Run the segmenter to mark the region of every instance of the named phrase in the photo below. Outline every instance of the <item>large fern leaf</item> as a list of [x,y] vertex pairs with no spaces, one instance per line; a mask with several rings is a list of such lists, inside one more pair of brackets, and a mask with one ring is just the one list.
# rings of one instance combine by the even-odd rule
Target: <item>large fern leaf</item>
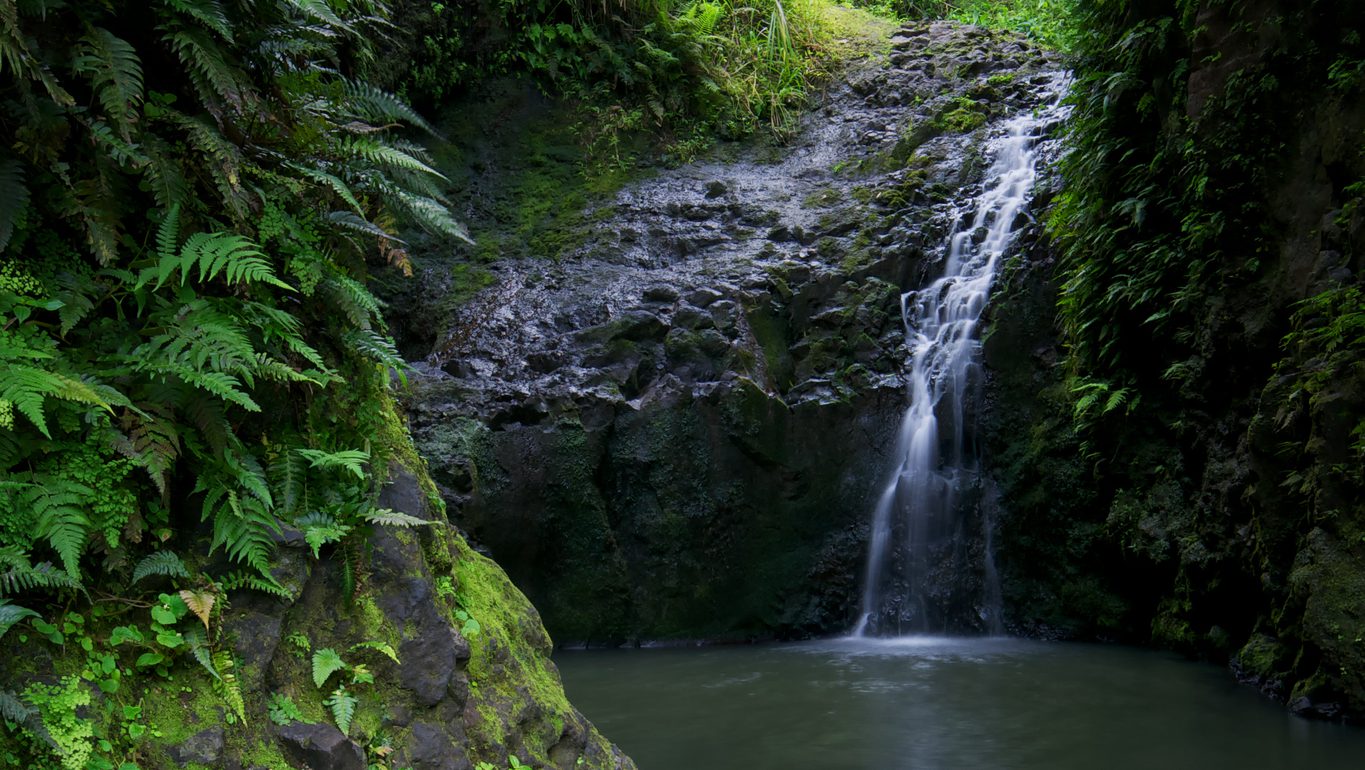
[[80,39],[72,64],[74,71],[89,77],[106,115],[119,127],[125,137],[129,136],[143,100],[143,76],[140,59],[132,45],[102,27],[96,27]]
[[12,363],[0,369],[0,401],[10,401],[18,411],[26,416],[43,435],[51,438],[45,417],[44,404],[45,398],[52,397],[95,406],[111,412],[113,405],[90,385],[61,373],[29,366]]
[[337,652],[331,648],[322,648],[314,652],[312,656],[312,676],[316,686],[320,690],[332,674],[345,668],[346,664]]
[[28,490],[25,501],[36,513],[35,538],[47,540],[60,559],[67,575],[76,581],[80,580],[79,562],[89,535],[90,523],[83,509],[94,493],[90,488],[70,481],[50,478],[44,483]]
[[309,461],[313,468],[328,469],[339,468],[347,470],[363,481],[365,477],[364,463],[369,462],[370,456],[368,452],[360,450],[344,450],[333,452],[321,450],[299,448],[294,451]]

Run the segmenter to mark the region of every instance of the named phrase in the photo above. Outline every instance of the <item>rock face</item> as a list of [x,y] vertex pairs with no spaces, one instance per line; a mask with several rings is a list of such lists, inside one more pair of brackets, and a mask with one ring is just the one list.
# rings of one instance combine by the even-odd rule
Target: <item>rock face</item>
[[[1148,372],[1132,381],[1143,399],[1130,416],[1117,409],[1087,447],[1072,430],[1072,398],[1057,363],[1064,353],[1056,338],[1057,266],[1042,253],[1013,277],[1015,290],[998,302],[986,356],[991,375],[988,451],[1002,505],[999,554],[1016,629],[1046,635],[1122,638],[1167,646],[1230,664],[1237,677],[1302,714],[1333,718],[1365,716],[1365,560],[1365,510],[1357,430],[1365,416],[1365,385],[1356,352],[1334,365],[1332,351],[1286,338],[1296,327],[1311,334],[1360,315],[1359,294],[1348,308],[1317,307],[1294,321],[1309,299],[1345,289],[1358,291],[1365,264],[1365,222],[1357,180],[1365,176],[1359,140],[1365,127],[1359,80],[1346,89],[1329,74],[1335,62],[1360,59],[1358,40],[1337,46],[1336,21],[1354,12],[1348,5],[1257,0],[1247,4],[1196,3],[1181,39],[1192,50],[1185,89],[1164,93],[1159,134],[1128,162],[1179,177],[1180,163],[1152,148],[1187,143],[1203,152],[1213,187],[1233,177],[1238,194],[1192,206],[1181,199],[1177,219],[1227,218],[1226,234],[1179,257],[1177,271],[1211,254],[1217,263],[1178,323],[1151,339],[1119,335],[1118,346],[1155,345]],[[1174,70],[1185,78],[1184,62],[1168,56],[1150,59],[1152,83]],[[1140,24],[1165,12],[1149,8],[1124,23]],[[1136,253],[1149,245],[1117,240],[1113,248]],[[1134,129],[1120,124],[1108,130],[1125,135]],[[1342,335],[1332,344],[1360,347]],[[1252,98],[1245,84],[1264,85]]]
[[[745,145],[632,184],[587,212],[571,242],[583,244],[554,265],[530,254],[498,263],[493,284],[460,308],[429,347],[408,404],[415,437],[457,522],[490,551],[534,601],[560,643],[617,643],[628,639],[789,637],[846,630],[855,619],[869,516],[906,399],[900,369],[906,359],[899,295],[942,268],[932,259],[961,202],[972,197],[987,163],[980,148],[1001,117],[1032,107],[1059,75],[1054,61],[1016,37],[942,22],[901,29],[884,57],[859,67],[834,86],[790,146]],[[411,296],[397,323],[410,327],[432,307]],[[452,267],[429,258],[423,269],[435,277]],[[403,346],[414,352],[424,335],[413,335]],[[483,159],[488,176],[497,176],[497,163]]]
[[[607,741],[566,700],[539,615],[494,563],[472,551],[444,520],[418,476],[395,466],[378,504],[433,523],[409,530],[378,526],[369,540],[369,553],[313,557],[307,546],[280,548],[275,576],[290,590],[287,598],[243,590],[229,593],[216,644],[220,670],[234,670],[246,720],[231,716],[236,709],[226,691],[186,654],[172,671],[174,679],[148,676],[144,692],[120,692],[142,706],[138,718],[157,731],[138,744],[140,767],[208,767],[246,770],[295,768],[314,770],[364,770],[375,765],[414,770],[468,770],[485,761],[505,768],[509,755],[534,768],[633,770],[635,764]],[[74,644],[48,655],[32,655],[0,674],[0,690],[13,688],[9,675],[52,682],[85,665],[85,652]],[[357,702],[345,733],[325,700],[341,684]],[[347,666],[318,687],[312,657],[319,650],[332,650]],[[92,686],[93,708],[118,707]],[[101,627],[91,633],[103,645],[109,633]],[[345,578],[347,560],[357,569]]]

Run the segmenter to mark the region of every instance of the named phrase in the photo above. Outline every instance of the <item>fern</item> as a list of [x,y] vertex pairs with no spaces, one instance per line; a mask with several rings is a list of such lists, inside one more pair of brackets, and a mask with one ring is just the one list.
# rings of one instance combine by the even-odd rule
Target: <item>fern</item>
[[249,101],[249,90],[238,73],[229,63],[223,51],[216,42],[197,29],[183,28],[166,35],[164,39],[176,54],[188,72],[201,97],[208,103],[224,102],[240,109]]
[[134,570],[131,582],[135,584],[148,577],[157,576],[174,577],[188,579],[190,575],[179,556],[175,552],[168,550],[162,550],[151,554],[140,560]]
[[0,637],[4,636],[14,625],[29,617],[40,617],[38,613],[28,608],[13,604],[6,599],[0,597]]
[[406,386],[406,372],[410,367],[398,352],[396,347],[389,338],[371,330],[353,330],[344,337],[351,348],[362,356],[395,371]]
[[48,396],[98,407],[111,412],[113,405],[89,384],[60,373],[30,366],[12,363],[0,369],[0,401],[8,401],[21,413],[25,415],[44,436],[51,438],[44,411],[44,401]]
[[404,513],[386,509],[371,508],[370,510],[362,514],[362,519],[371,524],[407,528],[430,525],[437,522],[426,520]]
[[314,651],[312,657],[312,676],[316,687],[321,689],[331,675],[346,668],[346,664],[337,652],[331,648],[324,648]]
[[24,173],[23,166],[17,159],[11,158],[0,159],[0,254],[4,251],[13,236],[15,225],[26,210],[29,199],[29,191],[24,182]]
[[269,578],[240,571],[235,571],[227,574],[218,579],[216,583],[221,591],[225,593],[236,590],[249,589],[258,591],[282,598],[290,598],[290,594],[271,577]]
[[0,549],[0,567],[5,568],[0,574],[0,594],[18,594],[38,589],[55,590],[79,590],[81,586],[80,582],[49,562],[30,564],[28,557],[16,546],[6,546]]
[[353,645],[348,649],[353,652],[367,649],[377,651],[384,655],[395,663],[400,663],[398,655],[391,645],[383,642],[369,641],[364,641]]
[[75,72],[89,76],[106,115],[118,125],[124,137],[129,137],[143,99],[143,78],[141,62],[132,45],[101,27],[97,27],[81,38],[72,66]]
[[0,720],[7,721],[14,724],[24,724],[38,715],[38,711],[25,703],[19,695],[8,690],[0,690]]
[[323,702],[330,710],[337,725],[343,734],[347,734],[359,700],[349,693],[344,686],[340,686]]
[[191,612],[203,622],[205,634],[210,630],[210,621],[213,609],[217,601],[217,595],[209,590],[180,590],[179,595]]
[[[293,292],[292,287],[277,278],[271,266],[254,243],[242,236],[225,233],[196,233],[188,238],[177,254],[162,250],[157,267],[145,269],[137,285],[140,288],[155,279],[154,289],[158,289],[178,271],[180,275],[180,285],[185,285],[192,269],[197,268],[199,282],[211,281],[221,276],[230,284],[266,283]],[[159,235],[158,248],[165,248]]]
[[218,671],[218,678],[214,683],[215,692],[232,708],[233,712],[244,725],[248,722],[247,718],[244,698],[240,683],[232,669],[235,669],[235,662],[228,650],[220,650],[213,653],[214,668]]
[[418,128],[435,138],[441,138],[433,126],[401,99],[370,84],[361,82],[345,81],[344,86],[347,99],[347,107],[365,120],[372,123],[403,122]]
[[329,469],[344,469],[350,472],[362,481],[366,478],[363,464],[371,460],[368,452],[360,450],[344,450],[333,452],[319,450],[298,448],[294,450],[298,455],[308,460],[312,468]]
[[90,522],[83,510],[93,492],[90,488],[68,481],[52,479],[47,484],[30,488],[25,495],[25,502],[36,513],[35,538],[46,539],[60,558],[67,575],[74,581],[80,582],[79,561],[89,534]]
[[231,26],[218,0],[166,0],[170,6],[196,20],[217,34],[225,41],[231,43],[234,37]]
[[321,512],[312,512],[298,519],[295,523],[303,533],[305,541],[310,547],[315,559],[320,557],[320,548],[324,545],[342,540],[350,531],[350,527],[340,523],[331,515]]
[[196,628],[190,628],[185,631],[182,636],[195,660],[216,680],[221,680],[222,676],[213,659],[212,652],[207,639],[206,631]]

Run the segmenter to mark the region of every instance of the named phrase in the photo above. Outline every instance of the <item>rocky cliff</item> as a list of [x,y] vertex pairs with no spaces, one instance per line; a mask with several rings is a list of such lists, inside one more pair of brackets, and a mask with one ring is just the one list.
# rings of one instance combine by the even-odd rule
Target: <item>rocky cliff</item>
[[[441,312],[440,291],[395,299],[407,349],[426,358],[408,405],[416,439],[458,524],[503,564],[541,610],[557,642],[599,644],[641,639],[790,637],[842,631],[855,619],[868,518],[906,398],[900,368],[907,359],[898,298],[936,270],[937,247],[960,205],[981,185],[983,142],[1001,118],[1034,106],[1058,76],[1055,61],[1020,38],[944,22],[906,27],[829,89],[790,145],[755,142],[726,147],[680,168],[653,168],[493,265],[489,287],[476,294],[436,333],[414,320]],[[511,147],[490,147],[475,157],[473,227],[478,230],[482,202],[507,189],[541,191],[517,180],[532,173]],[[423,285],[440,285],[452,261],[427,257]],[[528,110],[504,106],[499,112],[511,128]],[[565,250],[554,262],[535,252],[552,242]]]

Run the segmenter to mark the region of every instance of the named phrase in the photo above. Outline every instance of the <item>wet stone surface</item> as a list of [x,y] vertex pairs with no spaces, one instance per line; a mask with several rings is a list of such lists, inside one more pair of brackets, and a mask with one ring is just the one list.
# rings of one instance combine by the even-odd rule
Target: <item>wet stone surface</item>
[[[1007,117],[1035,106],[1062,76],[1056,61],[1016,36],[939,22],[905,28],[892,37],[887,54],[856,64],[828,88],[787,147],[761,141],[719,148],[712,156],[679,168],[657,170],[588,213],[576,249],[553,263],[533,254],[507,255],[493,266],[495,282],[458,308],[420,361],[408,407],[414,434],[458,522],[493,553],[541,610],[556,640],[592,642],[663,636],[797,636],[843,627],[855,609],[860,549],[833,550],[860,535],[904,399],[903,366],[906,359],[899,295],[939,272],[937,245],[982,184],[985,146]],[[724,593],[740,587],[754,599],[743,607],[717,610]],[[422,318],[422,307],[405,307],[405,318]]]

